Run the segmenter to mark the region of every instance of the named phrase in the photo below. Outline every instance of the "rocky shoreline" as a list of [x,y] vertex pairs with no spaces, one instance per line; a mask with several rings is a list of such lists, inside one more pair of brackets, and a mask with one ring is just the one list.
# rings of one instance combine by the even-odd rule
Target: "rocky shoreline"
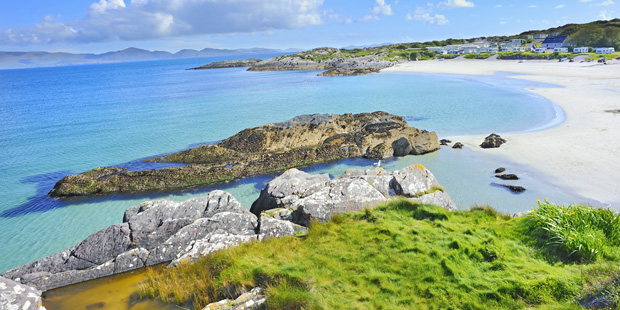
[[408,199],[415,202],[437,205],[452,211],[457,210],[454,202],[439,184],[432,173],[420,165],[413,165],[390,173],[380,168],[366,170],[350,170],[331,180],[327,174],[313,175],[292,168],[269,182],[249,211],[227,192],[216,190],[201,198],[193,198],[180,202],[161,200],[150,201],[126,210],[121,224],[113,225],[94,233],[79,243],[67,249],[5,272],[1,277],[30,286],[42,291],[167,262],[169,267],[175,267],[195,260],[202,256],[243,242],[258,241],[271,237],[296,236],[307,233],[310,221],[326,222],[335,214],[361,211],[392,199]]
[[221,61],[213,62],[209,64],[198,67],[187,69],[188,70],[197,70],[210,69],[229,68],[246,67],[250,67],[262,61],[261,59],[253,58],[249,58],[244,60],[237,60]]
[[322,76],[336,76],[359,75],[379,72],[379,70],[390,67],[400,62],[384,60],[380,55],[374,55],[356,56],[343,53],[341,50],[333,48],[319,48],[313,50],[290,55],[271,58],[253,65],[248,71],[268,71],[291,70],[328,70],[317,75]]
[[125,168],[113,167],[101,167],[79,174],[67,176],[58,181],[49,194],[53,197],[61,197],[128,192],[133,193],[137,192],[160,191],[197,187],[227,182],[243,177],[282,172],[288,169],[335,161],[348,158],[361,157],[378,160],[398,156],[425,154],[439,149],[439,142],[436,133],[423,130],[408,126],[403,117],[381,112],[354,114],[324,114],[302,115],[281,123],[272,123],[253,128],[246,129],[214,145],[205,145],[162,157],[152,158],[147,161],[180,163],[189,165],[169,168],[135,171],[129,171]]

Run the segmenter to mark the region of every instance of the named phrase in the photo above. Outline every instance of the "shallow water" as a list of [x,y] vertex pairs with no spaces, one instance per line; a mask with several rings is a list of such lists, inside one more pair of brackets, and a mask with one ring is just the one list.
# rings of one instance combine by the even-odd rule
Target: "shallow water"
[[[246,72],[244,68],[189,71],[183,70],[223,58],[212,58],[16,70],[0,70],[0,168],[0,272],[69,247],[98,230],[121,222],[124,209],[150,199],[182,200],[218,189],[228,190],[248,208],[273,175],[245,179],[214,187],[154,194],[118,195],[51,200],[47,195],[57,180],[68,174],[82,172],[100,166],[129,166],[132,170],[164,166],[143,163],[144,159],[223,139],[245,128],[286,120],[300,114],[315,113],[354,113],[380,110],[406,116],[412,126],[437,132],[440,137],[522,131],[545,126],[563,120],[561,110],[543,98],[527,92],[522,88],[545,86],[499,76],[482,77],[385,73],[351,77],[316,77],[316,71],[274,72]],[[511,166],[502,159],[464,150],[443,149],[439,152],[417,157],[410,156],[385,163],[385,169],[401,168],[411,163],[422,163],[432,171],[462,209],[474,204],[489,204],[501,211],[510,213],[530,209],[537,199],[548,197],[553,201],[568,202],[581,199],[549,185],[544,176],[539,180],[525,167],[513,167],[510,172],[524,174],[525,179],[518,181],[529,189],[524,194],[516,195],[490,184],[496,182],[490,173],[498,166]],[[370,168],[372,163],[361,158],[305,169],[318,173],[338,175],[350,167]]]
[[43,305],[48,310],[65,310],[69,309],[76,310],[80,309],[91,310],[99,309],[120,310],[146,310],[155,309],[164,310],[181,309],[173,304],[165,304],[158,299],[139,298],[139,290],[140,284],[144,283],[147,279],[146,274],[146,268],[142,269],[68,286],[53,290],[44,293],[43,298]]

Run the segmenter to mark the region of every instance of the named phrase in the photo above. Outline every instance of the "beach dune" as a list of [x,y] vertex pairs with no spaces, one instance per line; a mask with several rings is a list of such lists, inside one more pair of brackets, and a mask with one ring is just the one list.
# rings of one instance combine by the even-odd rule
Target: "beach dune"
[[508,77],[552,84],[560,86],[556,88],[527,88],[530,92],[543,96],[562,108],[567,119],[559,125],[543,130],[522,133],[502,134],[509,142],[496,149],[480,149],[479,144],[484,140],[483,136],[458,137],[458,141],[462,142],[466,147],[503,156],[533,172],[544,174],[555,186],[573,191],[579,195],[585,197],[585,203],[601,206],[620,206],[620,61],[614,60],[605,65],[591,62],[524,61],[492,60],[434,60],[404,63],[382,71],[469,75],[492,75],[498,72],[516,73]]

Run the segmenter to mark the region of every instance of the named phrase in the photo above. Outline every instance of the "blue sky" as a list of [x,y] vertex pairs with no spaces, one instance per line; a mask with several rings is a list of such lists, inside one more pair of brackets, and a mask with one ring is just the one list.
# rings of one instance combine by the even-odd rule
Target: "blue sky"
[[37,50],[99,53],[131,47],[174,52],[183,49],[264,47],[269,48],[301,48],[306,49],[323,46],[342,47],[353,45],[423,41],[451,38],[467,38],[481,36],[514,34],[533,29],[543,29],[570,23],[580,23],[620,17],[620,6],[612,0],[519,0],[508,1],[486,0],[275,0],[33,0],[3,0],[0,5],[0,51],[33,51]]

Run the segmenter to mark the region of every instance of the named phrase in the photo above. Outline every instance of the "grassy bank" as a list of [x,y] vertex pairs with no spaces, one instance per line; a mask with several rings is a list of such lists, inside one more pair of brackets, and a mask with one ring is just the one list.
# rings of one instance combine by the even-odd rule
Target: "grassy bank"
[[[197,263],[167,270],[150,272],[148,284],[143,287],[141,294],[199,309],[209,303],[227,297],[234,297],[242,291],[257,286],[267,288],[267,309],[520,309],[529,308],[552,309],[579,309],[577,301],[590,293],[609,293],[609,288],[617,290],[620,254],[617,235],[620,230],[618,216],[612,212],[602,213],[589,208],[558,207],[546,202],[540,204],[527,216],[513,219],[487,208],[475,208],[470,211],[449,212],[433,206],[412,204],[406,201],[395,201],[358,214],[338,215],[326,224],[314,224],[305,238],[283,238],[251,243],[209,255]],[[575,248],[572,238],[579,239],[584,246]]]

